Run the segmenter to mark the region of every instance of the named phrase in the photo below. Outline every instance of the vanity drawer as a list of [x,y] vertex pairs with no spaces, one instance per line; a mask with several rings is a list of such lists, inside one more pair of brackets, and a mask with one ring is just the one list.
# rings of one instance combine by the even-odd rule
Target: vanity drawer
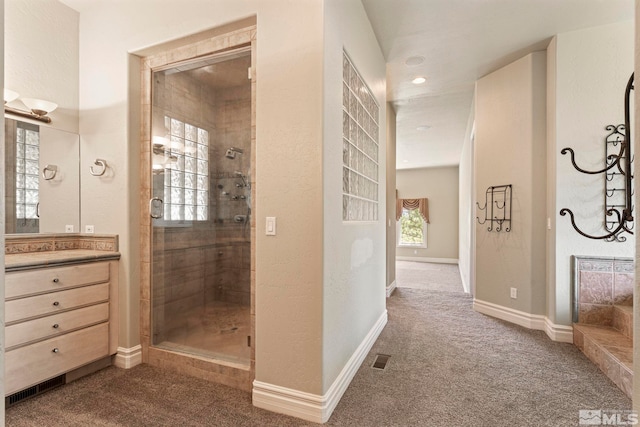
[[89,284],[100,283],[109,281],[109,264],[105,262],[99,263],[83,264],[72,266],[41,269],[28,271],[12,272],[6,274],[5,279],[5,298],[8,299],[35,294],[39,294]]
[[109,331],[109,323],[104,323],[6,352],[5,357],[5,393],[8,395],[25,388],[79,367],[108,355]]
[[45,317],[23,322],[12,325],[5,328],[5,348],[10,348],[19,345],[38,340],[49,338],[53,336],[63,334],[84,327],[102,322],[107,321],[109,317],[109,303],[102,303],[102,304],[86,307]]
[[102,284],[87,286],[64,291],[56,292],[8,301],[5,304],[5,323],[8,323],[30,318],[64,311],[85,305],[109,301],[109,283],[102,283]]

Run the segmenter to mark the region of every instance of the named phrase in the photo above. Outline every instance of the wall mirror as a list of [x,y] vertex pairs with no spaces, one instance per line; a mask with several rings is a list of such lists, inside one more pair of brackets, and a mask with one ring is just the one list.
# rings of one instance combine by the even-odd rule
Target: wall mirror
[[80,178],[79,174],[80,154],[80,146],[79,135],[53,128],[5,118],[5,233],[47,233],[80,232]]

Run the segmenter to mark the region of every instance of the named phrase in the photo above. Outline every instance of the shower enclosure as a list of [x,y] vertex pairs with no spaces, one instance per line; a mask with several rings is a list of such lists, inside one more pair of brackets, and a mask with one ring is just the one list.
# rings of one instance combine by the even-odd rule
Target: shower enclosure
[[248,77],[251,60],[250,49],[246,48],[191,61],[154,72],[152,86],[152,199],[150,203],[152,222],[151,336],[153,347],[246,365],[250,364],[251,248],[251,82]]

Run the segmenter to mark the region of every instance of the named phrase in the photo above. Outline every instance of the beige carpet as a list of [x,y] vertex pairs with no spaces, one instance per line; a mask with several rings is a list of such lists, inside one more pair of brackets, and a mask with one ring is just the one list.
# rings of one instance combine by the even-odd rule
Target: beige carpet
[[[467,426],[472,427],[577,426],[579,409],[629,410],[630,400],[572,345],[552,342],[543,332],[529,330],[476,313],[471,309],[471,298],[461,292],[460,281],[454,282],[456,266],[399,264],[398,288],[388,301],[389,322],[350,385],[327,425],[334,426]],[[313,424],[254,408],[247,393],[143,365],[130,370],[111,368],[7,409],[7,426],[304,426]],[[371,369],[376,352],[392,355],[385,371]]]

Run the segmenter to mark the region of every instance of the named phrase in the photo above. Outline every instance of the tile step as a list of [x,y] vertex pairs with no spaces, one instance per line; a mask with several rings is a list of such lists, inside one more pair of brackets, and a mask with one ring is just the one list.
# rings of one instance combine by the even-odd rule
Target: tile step
[[633,377],[633,344],[631,339],[612,327],[606,326],[582,324],[574,324],[574,343],[594,364],[630,398],[632,397]]

